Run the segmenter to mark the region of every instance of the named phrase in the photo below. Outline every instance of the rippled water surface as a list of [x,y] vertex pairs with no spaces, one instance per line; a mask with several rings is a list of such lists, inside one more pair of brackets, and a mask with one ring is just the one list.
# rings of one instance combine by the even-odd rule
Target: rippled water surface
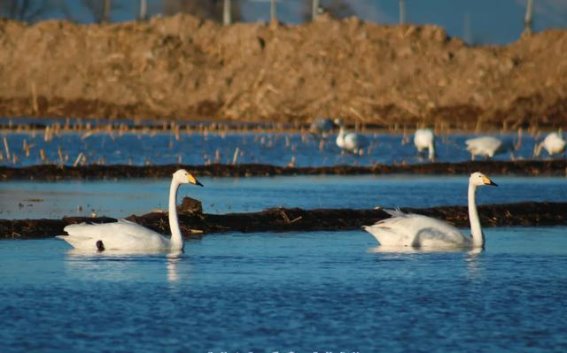
[[[258,352],[567,352],[567,227],[486,229],[487,249],[479,253],[457,252],[383,252],[366,232],[263,233],[210,235],[188,242],[183,256],[74,253],[63,240],[0,241],[0,353],[25,352],[160,352],[230,353]],[[323,142],[297,134],[181,134],[178,138],[171,133],[129,134],[58,135],[46,142],[43,135],[7,134],[2,165],[26,165],[49,162],[72,164],[79,152],[85,155],[88,163],[165,164],[182,162],[188,164],[247,162],[287,165],[292,160],[297,166],[418,162],[412,143],[402,144],[403,135],[371,134],[371,145],[362,157],[339,153],[332,139]],[[179,197],[189,195],[202,201],[205,212],[214,213],[258,211],[268,207],[336,208],[419,207],[466,204],[467,177],[392,176],[229,178],[201,178],[205,188],[182,186]],[[167,207],[169,179],[140,179],[110,181],[0,182],[0,218],[54,218],[92,214],[121,217]],[[500,187],[478,190],[479,204],[530,201],[567,201],[567,178],[527,178],[492,176]],[[463,141],[471,135],[452,135],[439,138],[438,152],[440,161],[469,160]],[[535,139],[529,136],[520,148],[519,158],[530,157]]]
[[67,244],[55,239],[32,241],[0,241],[0,311],[2,315],[0,352],[276,352],[567,352],[567,228],[507,228],[486,230],[487,249],[480,253],[382,253],[371,236],[361,231],[271,234],[236,234],[212,235],[186,244],[186,253],[177,259],[165,255],[139,256],[80,255],[71,253]]
[[[327,176],[224,178],[200,178],[206,187],[183,186],[179,193],[179,202],[184,195],[202,200],[205,213],[245,212],[258,211],[269,207],[334,208],[371,208],[378,206],[389,208],[402,207],[429,207],[445,205],[466,205],[467,177],[459,176],[392,176]],[[133,214],[142,215],[156,208],[166,209],[170,179],[135,179],[114,181],[14,182],[0,182],[0,218],[60,218],[64,216],[88,216],[93,212],[100,216],[125,217]],[[493,176],[499,188],[483,188],[478,191],[478,203],[503,203],[527,201],[567,201],[567,178],[539,178]]]

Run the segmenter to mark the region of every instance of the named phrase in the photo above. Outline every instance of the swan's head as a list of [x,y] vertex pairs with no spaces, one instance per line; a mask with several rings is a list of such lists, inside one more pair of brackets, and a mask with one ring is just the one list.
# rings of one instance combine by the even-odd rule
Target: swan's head
[[181,169],[176,171],[173,175],[173,179],[177,181],[177,182],[181,184],[188,183],[195,185],[203,186],[192,174],[188,172],[184,169]]
[[499,186],[495,183],[488,177],[482,173],[478,172],[474,172],[476,173],[472,173],[469,180],[470,184],[477,186],[487,186],[485,185],[492,186]]

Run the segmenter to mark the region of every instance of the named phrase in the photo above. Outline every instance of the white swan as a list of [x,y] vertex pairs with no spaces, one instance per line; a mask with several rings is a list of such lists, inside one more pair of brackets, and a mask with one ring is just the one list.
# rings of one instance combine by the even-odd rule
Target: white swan
[[427,128],[417,129],[414,136],[414,143],[419,153],[423,152],[426,149],[428,149],[428,156],[429,160],[434,161],[436,153],[435,152],[435,137],[434,132],[430,129]]
[[513,151],[514,149],[512,144],[503,142],[501,139],[495,137],[487,136],[478,137],[466,140],[465,143],[467,145],[466,149],[471,153],[471,159],[474,160],[476,156],[482,156],[486,158],[493,158],[495,155],[507,152],[508,151]]
[[183,250],[184,243],[179,226],[176,208],[176,198],[179,185],[187,183],[203,186],[196,178],[184,169],[180,169],[173,174],[169,197],[169,223],[172,235],[170,239],[154,231],[133,222],[122,219],[114,223],[96,224],[75,224],[66,226],[63,230],[69,234],[56,237],[66,241],[76,249],[82,251],[120,251],[143,252],[166,251],[174,252]]
[[522,141],[523,131],[520,127],[517,132],[515,140],[509,139],[502,140],[498,138],[490,136],[483,136],[469,139],[465,141],[466,148],[471,154],[471,159],[474,160],[476,156],[482,156],[486,158],[492,158],[496,155],[508,152],[514,153],[516,151],[521,147]]
[[368,232],[372,234],[383,247],[408,247],[428,249],[484,248],[484,238],[476,206],[475,196],[477,186],[489,185],[498,186],[481,172],[475,172],[469,177],[468,200],[468,208],[472,237],[465,236],[455,227],[443,221],[422,215],[412,214],[406,214],[400,211],[389,211],[392,217],[378,222],[371,226],[362,227]]
[[336,139],[337,146],[343,150],[356,154],[362,154],[364,149],[368,144],[368,140],[362,135],[352,132],[348,132],[345,128],[344,124],[340,119],[336,119],[335,124],[339,126],[340,129]]
[[561,132],[553,132],[548,134],[542,142],[536,145],[534,152],[534,154],[537,158],[540,154],[543,147],[551,157],[555,154],[560,154],[564,152],[566,146],[566,142],[563,138]]

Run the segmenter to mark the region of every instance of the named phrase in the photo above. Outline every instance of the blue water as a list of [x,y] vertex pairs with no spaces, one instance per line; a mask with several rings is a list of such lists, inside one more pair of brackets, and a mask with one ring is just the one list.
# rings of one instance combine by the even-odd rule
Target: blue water
[[567,228],[507,228],[486,230],[487,244],[485,251],[477,254],[463,252],[443,253],[380,253],[372,236],[362,231],[271,234],[237,234],[213,235],[186,243],[186,253],[178,259],[161,256],[74,255],[65,242],[54,239],[33,241],[0,241],[0,312],[2,316],[0,335],[0,352],[27,352],[310,352],[566,352],[567,345]]
[[[204,189],[185,185],[179,191],[178,204],[185,195],[201,200],[206,213],[247,212],[259,211],[271,207],[298,207],[307,209],[322,208],[354,208],[367,209],[379,206],[387,208],[404,207],[428,207],[452,205],[466,205],[468,177],[463,176],[319,176],[228,178],[199,178],[205,185]],[[99,216],[124,217],[134,214],[141,215],[156,209],[166,209],[170,179],[148,179],[91,181],[39,182],[20,181],[0,182],[0,218],[14,219],[19,218],[60,218],[66,216],[90,216],[93,212]],[[544,178],[492,176],[499,188],[483,188],[478,191],[477,199],[479,204],[489,204],[528,201],[546,201],[567,202],[567,178]]]
[[[25,166],[46,163],[73,165],[81,152],[85,156],[87,164],[161,165],[166,164],[177,164],[202,165],[212,163],[258,163],[285,166],[291,163],[299,167],[333,166],[341,164],[367,166],[379,163],[385,164],[402,163],[423,163],[428,161],[417,155],[411,135],[376,133],[365,134],[370,143],[362,156],[341,152],[335,143],[335,135],[325,140],[316,139],[308,134],[256,133],[182,133],[177,136],[172,133],[158,132],[154,133],[95,133],[91,135],[85,135],[74,133],[63,133],[46,142],[43,134],[33,133],[9,133],[2,136],[6,138],[10,154],[9,159],[5,148],[0,147],[0,152],[4,156],[0,160],[0,165],[15,166]],[[465,148],[465,140],[478,135],[464,134],[451,134],[437,137],[437,160],[441,162],[457,162],[470,160],[470,154]],[[507,153],[495,156],[494,160],[527,159],[533,158],[534,144],[543,137],[524,134],[520,148],[514,155]],[[512,143],[517,137],[513,134],[492,134]],[[26,145],[30,147],[28,156],[24,147],[24,140]],[[41,149],[46,156],[42,160]],[[539,158],[548,158],[545,154]]]

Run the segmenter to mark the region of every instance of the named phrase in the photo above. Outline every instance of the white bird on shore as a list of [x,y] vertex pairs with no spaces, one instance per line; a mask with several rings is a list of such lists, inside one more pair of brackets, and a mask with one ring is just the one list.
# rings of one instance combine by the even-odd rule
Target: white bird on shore
[[534,156],[538,157],[541,153],[542,147],[546,150],[551,157],[556,154],[560,154],[564,152],[566,147],[566,142],[563,138],[561,132],[553,132],[548,134],[542,142],[536,145],[534,152]]
[[455,227],[441,220],[421,215],[404,213],[400,211],[388,211],[393,217],[378,222],[371,226],[363,227],[367,232],[371,233],[382,246],[396,248],[410,247],[428,249],[471,249],[484,247],[484,235],[482,231],[475,200],[477,186],[489,185],[498,186],[481,172],[475,172],[469,177],[468,198],[468,208],[471,231],[471,236],[465,236]]
[[184,169],[179,169],[173,175],[170,188],[169,201],[169,223],[172,235],[168,238],[154,231],[133,222],[122,219],[114,223],[96,224],[75,224],[66,226],[63,230],[69,234],[56,236],[64,240],[78,250],[85,251],[115,251],[148,252],[162,251],[167,252],[182,252],[184,244],[178,221],[176,206],[176,198],[179,185],[188,183],[203,186],[196,178]]
[[338,125],[340,129],[336,139],[337,146],[343,150],[356,154],[363,154],[364,149],[368,144],[368,140],[362,135],[352,132],[348,132],[345,128],[344,124],[340,119],[336,119],[334,124]]
[[433,161],[436,155],[435,150],[435,137],[434,132],[430,129],[426,128],[416,130],[414,137],[414,143],[418,151],[418,153],[422,153],[425,149],[428,149],[428,156],[429,160]]

